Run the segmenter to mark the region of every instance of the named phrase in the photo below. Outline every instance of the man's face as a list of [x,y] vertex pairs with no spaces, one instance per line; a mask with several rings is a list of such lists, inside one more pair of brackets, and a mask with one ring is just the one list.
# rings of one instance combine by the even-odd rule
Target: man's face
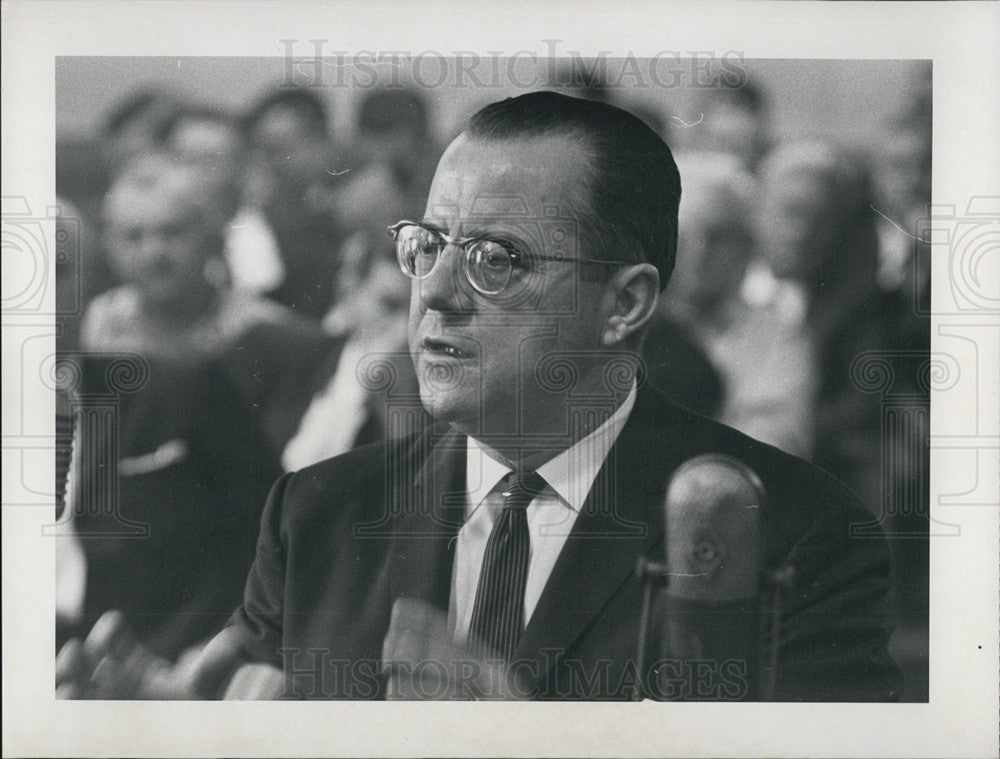
[[835,231],[831,221],[830,190],[820,179],[804,171],[776,175],[765,183],[761,221],[761,247],[776,275],[783,278],[810,282],[823,265],[823,257],[832,244]]
[[710,108],[705,120],[711,144],[714,149],[732,153],[743,160],[754,160],[762,138],[763,125],[760,116],[747,107],[742,107],[734,103],[720,102]]
[[732,297],[742,281],[752,249],[752,241],[744,225],[746,221],[735,216],[728,198],[722,193],[700,188],[687,189],[680,209],[677,265],[670,280],[669,294],[699,309],[710,308]]
[[203,221],[180,198],[147,190],[131,193],[121,193],[110,202],[108,212],[108,247],[112,265],[120,278],[136,287],[147,301],[154,304],[166,305],[204,288],[204,265],[210,251],[209,236]]
[[317,173],[316,163],[326,161],[327,143],[324,135],[319,134],[296,110],[282,106],[275,106],[263,115],[252,131],[251,141],[258,158],[285,183],[292,184],[297,182],[301,184],[310,179]]
[[429,195],[424,222],[452,237],[484,236],[515,244],[528,262],[525,268],[515,268],[508,288],[496,298],[482,295],[471,286],[464,273],[459,247],[447,245],[428,277],[411,282],[409,339],[424,404],[431,413],[469,434],[526,434],[546,430],[565,413],[564,399],[545,378],[546,369],[558,354],[574,354],[571,359],[584,383],[598,370],[602,317],[600,304],[605,285],[599,278],[579,276],[582,267],[563,261],[531,261],[531,255],[564,255],[568,258],[609,256],[582,248],[575,221],[588,193],[587,167],[583,144],[569,137],[553,137],[480,141],[461,136],[452,143],[440,161]]

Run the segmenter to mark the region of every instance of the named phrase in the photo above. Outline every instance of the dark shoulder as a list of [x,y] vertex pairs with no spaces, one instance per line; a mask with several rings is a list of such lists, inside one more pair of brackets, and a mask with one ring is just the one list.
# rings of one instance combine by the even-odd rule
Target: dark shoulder
[[370,488],[374,479],[380,479],[385,470],[386,462],[391,450],[385,441],[378,441],[356,448],[337,456],[324,460],[303,468],[292,473],[286,491],[286,497],[296,499],[309,499],[328,494],[332,491],[348,493],[359,488]]
[[776,558],[788,552],[807,532],[818,528],[845,533],[857,525],[870,524],[873,520],[872,512],[865,508],[851,491],[832,475],[805,460],[750,437],[732,428],[704,417],[673,402],[651,387],[640,393],[633,413],[637,423],[646,427],[670,460],[677,464],[704,453],[722,453],[733,457],[749,466],[760,477],[767,495],[765,513],[770,552]]
[[377,518],[387,502],[387,483],[408,471],[415,474],[421,462],[421,452],[427,449],[418,442],[430,432],[422,429],[404,438],[374,442],[304,468],[287,475],[282,490],[282,522],[297,529],[313,528],[343,520],[364,521]]

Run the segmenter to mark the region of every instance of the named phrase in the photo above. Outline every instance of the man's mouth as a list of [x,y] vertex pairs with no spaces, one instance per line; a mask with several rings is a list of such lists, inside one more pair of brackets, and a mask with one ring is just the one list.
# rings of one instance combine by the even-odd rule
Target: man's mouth
[[470,353],[462,349],[450,342],[445,340],[432,338],[424,338],[422,345],[424,350],[432,354],[440,356],[446,356],[457,359],[466,359],[471,357]]

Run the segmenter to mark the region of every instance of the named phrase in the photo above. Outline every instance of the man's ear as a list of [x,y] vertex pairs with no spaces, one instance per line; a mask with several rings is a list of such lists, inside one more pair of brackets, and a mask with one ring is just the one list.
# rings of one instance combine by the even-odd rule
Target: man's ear
[[659,295],[659,275],[655,267],[647,263],[641,263],[628,266],[619,267],[605,289],[604,304],[605,323],[602,335],[602,345],[608,347],[622,344],[645,325],[655,312]]

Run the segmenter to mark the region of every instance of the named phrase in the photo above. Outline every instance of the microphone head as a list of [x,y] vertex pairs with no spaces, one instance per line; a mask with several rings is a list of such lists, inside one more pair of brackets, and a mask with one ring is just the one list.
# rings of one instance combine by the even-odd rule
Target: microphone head
[[761,512],[765,498],[764,488],[758,476],[742,462],[723,454],[706,454],[688,460],[675,471],[666,493],[665,511],[667,544],[668,594],[675,597],[701,601],[721,602],[758,596],[761,565]]

